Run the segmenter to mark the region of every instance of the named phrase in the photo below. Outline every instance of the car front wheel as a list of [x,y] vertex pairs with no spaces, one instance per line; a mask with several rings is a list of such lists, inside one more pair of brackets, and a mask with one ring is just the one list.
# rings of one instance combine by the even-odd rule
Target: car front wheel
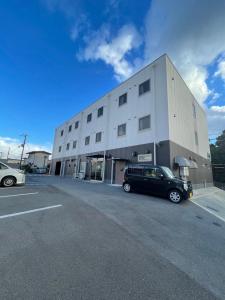
[[9,177],[5,177],[2,181],[2,185],[5,187],[10,187],[14,185],[15,185],[16,181],[14,177],[8,176]]
[[128,193],[131,192],[131,185],[128,183],[124,183],[123,186],[124,191]]
[[181,202],[182,198],[182,197],[181,193],[177,190],[171,190],[170,192],[169,190],[168,196],[169,200],[174,203],[176,203],[176,204]]

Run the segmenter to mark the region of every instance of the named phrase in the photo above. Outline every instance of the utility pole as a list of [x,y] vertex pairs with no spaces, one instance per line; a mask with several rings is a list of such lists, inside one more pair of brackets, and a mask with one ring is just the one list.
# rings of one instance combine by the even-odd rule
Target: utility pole
[[7,155],[7,162],[8,160],[10,151],[10,147],[9,147]]
[[23,134],[24,138],[23,144],[21,145],[22,147],[22,151],[20,161],[20,170],[21,168],[22,162],[24,150],[25,144],[26,144],[27,134]]

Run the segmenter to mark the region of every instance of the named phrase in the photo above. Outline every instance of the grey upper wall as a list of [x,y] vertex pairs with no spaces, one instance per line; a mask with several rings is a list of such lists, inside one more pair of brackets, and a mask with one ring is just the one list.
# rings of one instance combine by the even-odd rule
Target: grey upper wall
[[[206,115],[204,110],[197,101],[176,69],[167,55],[166,57],[167,79],[168,107],[169,129],[169,139],[179,145],[205,158],[209,158],[210,151],[208,137],[208,128]],[[198,144],[196,144],[195,135],[196,131],[198,139]],[[196,119],[194,116],[194,108],[196,112]]]

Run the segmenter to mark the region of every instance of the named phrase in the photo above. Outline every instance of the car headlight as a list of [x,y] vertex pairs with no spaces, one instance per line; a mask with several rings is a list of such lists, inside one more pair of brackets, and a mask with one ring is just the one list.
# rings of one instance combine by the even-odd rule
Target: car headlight
[[187,192],[188,188],[188,184],[187,183],[183,183],[183,187]]
[[24,174],[25,173],[24,170],[18,170],[19,173]]

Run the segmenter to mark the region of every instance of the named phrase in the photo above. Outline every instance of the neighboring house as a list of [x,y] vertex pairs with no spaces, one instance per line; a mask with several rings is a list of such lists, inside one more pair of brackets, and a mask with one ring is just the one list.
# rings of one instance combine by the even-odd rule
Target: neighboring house
[[44,151],[32,151],[27,153],[28,154],[28,158],[25,159],[25,164],[27,165],[31,165],[32,168],[47,168],[47,167],[49,163],[49,155],[51,155],[51,153]]
[[164,165],[170,167],[177,176],[190,179],[194,184],[203,185],[212,183],[212,177],[206,113],[196,100],[166,54],[165,54],[135,74],[130,78],[92,104],[56,129],[55,134],[52,160],[51,173],[57,175],[67,175],[84,176],[90,179],[100,180],[111,183],[122,183],[124,167],[130,163],[144,163]]

